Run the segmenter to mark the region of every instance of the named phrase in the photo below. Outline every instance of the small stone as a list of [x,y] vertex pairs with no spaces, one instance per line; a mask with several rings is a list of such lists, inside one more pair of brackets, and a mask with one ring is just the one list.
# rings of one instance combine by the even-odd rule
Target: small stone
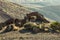
[[4,32],[8,32],[13,30],[13,25],[8,25]]

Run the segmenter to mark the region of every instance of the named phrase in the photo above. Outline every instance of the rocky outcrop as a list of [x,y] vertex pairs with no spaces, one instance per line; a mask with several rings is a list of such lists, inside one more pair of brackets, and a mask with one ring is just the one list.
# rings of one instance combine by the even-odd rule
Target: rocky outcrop
[[[32,12],[26,8],[20,5],[20,6],[14,3],[8,2],[6,2],[0,1],[0,29],[1,29],[6,26],[6,31],[12,31],[10,30],[14,29],[12,25],[11,27],[11,24],[15,24],[16,27],[23,27],[25,23],[29,22],[33,22],[39,24],[43,22],[45,23],[49,23],[49,21],[45,19],[43,15],[37,12]],[[36,29],[37,30],[35,27],[34,30]]]
[[[43,22],[41,21],[46,22],[50,22],[46,20],[43,15],[37,12],[32,12],[26,8],[20,5],[10,2],[8,2],[0,1],[0,23],[3,22],[4,24],[4,22],[7,23],[11,18],[12,20],[12,21],[16,19],[20,20],[20,22],[24,22],[21,24],[23,24],[27,21],[38,21]],[[35,18],[34,19],[34,17],[35,17]],[[5,21],[6,21],[7,22],[5,22]],[[10,20],[10,22],[11,22],[11,21]],[[17,22],[18,22],[18,21],[17,20]],[[9,24],[9,23],[8,22],[8,24]]]
[[41,22],[48,23],[49,23],[49,21],[45,19],[43,15],[37,12],[32,12],[29,14],[27,14],[27,19],[28,21],[32,21],[32,22],[34,21],[37,22],[35,21],[40,22],[43,23]]
[[15,19],[15,23],[14,21],[15,25],[15,26],[22,27],[26,22],[26,20],[24,18],[23,20]]
[[[0,0],[0,30],[1,28],[0,32],[3,28],[4,29],[5,26],[9,26],[8,28],[6,27],[7,29],[6,30],[10,28],[10,26],[8,25],[12,24],[16,24],[14,25],[21,27],[25,22],[26,21],[22,20],[22,18],[23,20],[27,13],[28,14],[30,11],[28,9],[20,5],[10,2],[6,2],[6,0],[2,1],[4,0]],[[18,19],[17,22],[16,21],[15,23],[16,19]],[[18,20],[19,20],[19,21],[18,22]],[[20,24],[21,23],[23,24]]]

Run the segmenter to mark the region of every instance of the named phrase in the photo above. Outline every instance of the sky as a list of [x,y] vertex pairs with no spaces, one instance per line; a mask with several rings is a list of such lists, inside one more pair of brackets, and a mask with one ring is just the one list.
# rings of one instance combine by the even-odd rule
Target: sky
[[6,0],[8,1],[16,3],[22,5],[26,7],[37,8],[43,7],[50,6],[60,5],[60,0]]
[[41,2],[52,3],[60,4],[60,0],[7,0],[9,1],[21,3],[34,3]]
[[6,0],[9,1],[19,4],[23,4],[25,6],[30,6],[28,7],[32,6],[37,7],[47,6],[56,5],[60,5],[60,0]]

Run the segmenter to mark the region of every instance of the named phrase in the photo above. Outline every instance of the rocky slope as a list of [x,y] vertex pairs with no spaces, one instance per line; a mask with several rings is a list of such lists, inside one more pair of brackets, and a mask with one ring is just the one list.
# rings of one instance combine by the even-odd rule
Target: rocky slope
[[[32,12],[32,15],[27,13],[30,13],[31,11],[26,8],[20,5],[14,3],[11,3],[11,2],[7,2],[8,1],[0,0],[0,23],[5,22],[7,20],[11,18],[16,19],[17,18],[17,19],[24,19],[24,16],[26,16],[26,14],[28,14],[29,17],[28,18],[31,18],[31,16],[32,16],[32,20],[31,21],[33,20],[34,21],[35,20],[35,17],[34,16],[39,16],[37,17],[39,19],[39,21],[42,21],[43,20],[44,22],[47,21],[47,20],[44,18],[44,16],[40,14],[38,15],[36,14],[36,12]],[[21,28],[21,29],[19,29],[19,31],[13,31],[11,30],[12,28],[11,28],[11,25],[8,25],[5,29],[3,28],[4,30],[3,31],[5,30],[5,31],[11,31],[11,32],[2,33],[2,34],[0,34],[0,40],[60,40],[60,34],[56,34],[56,33],[53,34],[52,33],[45,33],[44,32],[43,33],[42,32],[37,34],[33,34],[30,31],[27,30],[25,30]],[[17,25],[21,21],[18,21]],[[15,25],[13,24],[13,27],[15,27]],[[35,14],[35,15],[34,14]],[[9,21],[8,21],[9,22]],[[48,21],[49,22],[49,21]],[[22,30],[21,29],[22,29]]]
[[[8,1],[0,0],[0,8],[1,10],[0,10],[0,13],[2,16],[0,16],[1,17],[1,19],[0,19],[1,21],[0,21],[0,24],[2,21],[6,21],[6,19],[8,20],[9,19],[11,18],[23,19],[24,18],[24,16],[27,16],[25,14],[27,14],[32,11],[30,11],[28,9],[22,6],[14,3],[15,3],[7,2]],[[2,12],[4,12],[2,13]],[[7,18],[5,19],[5,18]],[[24,15],[24,16],[23,15]],[[3,18],[2,18],[3,17]]]

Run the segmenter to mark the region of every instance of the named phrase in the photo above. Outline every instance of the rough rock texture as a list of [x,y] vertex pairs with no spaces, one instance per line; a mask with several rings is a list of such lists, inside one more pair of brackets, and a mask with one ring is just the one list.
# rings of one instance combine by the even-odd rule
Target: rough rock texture
[[4,12],[1,8],[0,11],[0,23],[3,22],[4,22],[10,18],[12,18],[5,13],[7,12]]
[[[7,24],[9,26],[5,27],[5,29],[1,31],[0,32],[4,31],[5,30],[6,31],[8,30],[8,31],[11,31],[11,32],[7,32],[7,33],[0,34],[0,40],[60,40],[60,34],[56,34],[56,33],[52,34],[51,33],[38,33],[38,34],[32,34],[32,33],[30,33],[29,31],[23,30],[20,29],[20,31],[11,31],[13,28],[11,25],[8,24],[13,23],[14,19],[24,19],[25,16],[26,16],[27,13],[29,15],[30,18],[30,15],[32,16],[38,16],[38,19],[41,19],[42,22],[42,17],[43,17],[44,22],[46,21],[46,22],[48,22],[47,20],[44,19],[43,15],[40,14],[38,15],[36,14],[36,12],[33,12],[31,13],[31,11],[28,10],[28,9],[20,5],[18,5],[14,3],[11,3],[11,2],[6,2],[5,0],[0,0],[0,22],[1,24],[0,24],[0,28],[1,28],[1,26],[3,26],[3,23],[5,25]],[[19,23],[21,21],[22,23],[24,20],[18,20],[18,22],[17,22],[18,24],[17,24],[18,25],[18,24],[21,24]],[[20,31],[23,31],[23,33],[20,32]],[[31,14],[29,14],[30,12]],[[14,18],[12,19],[12,18]],[[31,14],[32,14],[32,15]],[[15,25],[14,25],[15,26]],[[20,25],[19,25],[20,26]],[[7,28],[7,29],[6,28]],[[6,29],[6,30],[5,29]]]
[[41,22],[49,23],[49,21],[45,19],[43,15],[37,12],[32,12],[29,14],[27,14],[27,19],[29,19],[29,21],[33,21],[31,20]]
[[20,5],[14,3],[8,2],[6,2],[2,0],[0,0],[0,17],[1,17],[0,21],[1,19],[0,24],[2,21],[6,21],[8,19],[12,18],[17,19],[15,18],[20,19],[24,19],[24,18],[26,15],[27,14],[30,12],[32,11],[30,11],[26,8]]
[[[16,25],[21,27],[22,25],[23,27],[23,25],[27,20],[28,18],[28,22],[30,19],[32,22],[32,19],[35,20],[33,17],[31,20],[31,16],[36,16],[37,17],[36,21],[44,22],[48,22],[46,23],[50,22],[46,20],[43,15],[37,12],[33,12],[22,6],[14,3],[8,2],[7,2],[3,0],[2,1],[0,0],[0,21],[1,19],[0,23],[5,23],[5,25],[10,25],[8,24],[14,23],[12,22],[16,20],[14,19],[16,19],[20,20],[15,23]],[[24,18],[27,17],[26,19]],[[21,25],[20,24],[21,22]]]
[[45,19],[43,18],[45,17],[37,12],[33,12],[30,10],[29,10],[26,8],[22,6],[11,2],[7,2],[3,0],[0,0],[0,17],[1,17],[0,21],[1,19],[0,23],[3,21],[5,21],[11,18],[16,19],[24,19],[24,18],[26,15],[27,13],[28,17],[33,16],[38,16],[36,17],[42,21],[43,20],[45,22],[49,22]]

